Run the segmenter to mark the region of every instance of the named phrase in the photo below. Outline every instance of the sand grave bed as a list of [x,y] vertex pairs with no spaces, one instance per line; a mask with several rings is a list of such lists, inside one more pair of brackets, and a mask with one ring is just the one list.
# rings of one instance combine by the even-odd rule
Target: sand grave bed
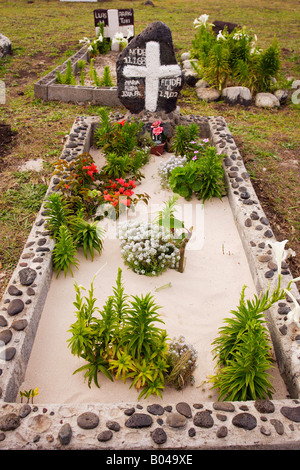
[[[222,201],[215,199],[204,204],[194,198],[190,201],[179,198],[177,215],[187,227],[194,226],[193,235],[186,248],[186,266],[183,274],[171,268],[158,276],[150,277],[136,274],[124,264],[115,224],[105,219],[99,223],[107,230],[102,255],[96,255],[94,261],[86,260],[81,252],[77,253],[80,263],[78,270],[74,269],[74,277],[54,274],[43,311],[23,383],[19,390],[27,390],[38,387],[40,393],[34,399],[34,403],[128,403],[137,402],[139,393],[135,388],[130,388],[130,380],[124,384],[121,380],[111,382],[103,374],[99,375],[100,389],[93,384],[90,389],[84,379],[84,373],[72,373],[86,362],[72,355],[67,342],[71,336],[68,330],[75,319],[75,294],[74,283],[84,286],[87,294],[92,282],[100,311],[115,286],[118,268],[122,268],[122,278],[127,296],[151,293],[160,307],[159,314],[164,323],[157,325],[166,330],[170,339],[183,335],[188,343],[194,346],[198,353],[198,366],[194,374],[195,383],[186,387],[180,392],[166,385],[162,399],[153,394],[146,399],[142,398],[140,404],[158,403],[165,404],[181,401],[193,403],[218,400],[218,396],[207,381],[209,376],[213,374],[215,365],[212,352],[212,342],[217,336],[223,321],[238,304],[242,287],[246,285],[246,297],[251,298],[256,292],[245,253],[234,220],[227,196]],[[147,193],[151,197],[148,206],[142,203],[138,205],[136,213],[129,212],[128,219],[151,220],[173,193],[162,188],[158,172],[160,162],[168,159],[170,155],[165,152],[161,157],[152,156],[149,162],[143,169],[144,178],[136,189],[136,193]],[[275,390],[272,399],[280,399],[288,397],[287,389],[275,364],[275,368],[270,371]],[[100,151],[92,147],[90,152],[99,168],[104,164],[104,158]],[[170,283],[171,287],[155,290]],[[121,216],[119,222],[125,219]]]

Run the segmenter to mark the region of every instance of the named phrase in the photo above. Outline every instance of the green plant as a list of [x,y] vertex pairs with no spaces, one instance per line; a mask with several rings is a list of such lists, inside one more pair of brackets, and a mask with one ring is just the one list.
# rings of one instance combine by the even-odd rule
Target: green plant
[[199,164],[194,161],[189,161],[185,166],[181,167],[177,167],[172,170],[169,177],[169,184],[172,191],[178,194],[183,197],[187,200],[191,199],[194,192],[198,192],[200,188],[200,184],[201,176],[199,170]]
[[21,404],[23,401],[24,396],[26,399],[27,397],[27,403],[29,403],[31,397],[32,404],[33,402],[33,398],[39,394],[38,391],[38,386],[37,388],[28,390],[22,391],[19,392],[21,399]]
[[83,247],[83,252],[85,257],[88,258],[88,253],[90,254],[92,261],[94,258],[94,249],[101,255],[103,248],[103,241],[105,230],[98,226],[97,222],[88,222],[82,218],[82,212],[78,216],[71,218],[69,224],[73,238],[76,247]]
[[151,355],[155,350],[156,344],[162,332],[163,331],[152,324],[158,322],[163,323],[157,311],[160,307],[156,305],[153,297],[149,292],[148,294],[139,296],[134,296],[127,314],[124,325],[121,342],[121,345],[126,346],[128,351],[135,359],[139,359],[142,355],[145,359],[150,359]]
[[172,150],[175,154],[175,155],[179,155],[184,156],[189,148],[191,141],[195,141],[198,137],[199,131],[197,124],[193,123],[188,126],[179,125],[175,127],[175,132],[171,142]]
[[63,84],[76,85],[76,79],[73,72],[71,60],[68,60],[67,63],[66,72],[63,74],[59,72],[61,71],[57,71],[56,82],[60,84]]
[[114,84],[113,80],[111,76],[111,72],[109,67],[108,65],[104,67],[103,75],[101,81],[101,86],[108,87],[112,87]]
[[75,283],[76,297],[74,304],[76,308],[76,321],[68,331],[72,333],[72,337],[68,340],[68,344],[73,354],[87,361],[84,365],[77,369],[74,373],[85,372],[84,377],[88,379],[88,385],[91,386],[92,380],[99,388],[98,373],[101,372],[111,380],[121,378],[125,384],[127,379],[132,380],[131,387],[135,387],[140,392],[139,397],[153,393],[161,396],[161,391],[164,387],[164,378],[168,368],[166,357],[168,349],[166,341],[167,337],[165,330],[156,327],[154,323],[159,322],[163,323],[158,316],[158,307],[150,293],[144,296],[135,296],[130,301],[125,293],[121,278],[122,271],[119,267],[116,285],[101,311],[96,306],[96,299],[94,295],[94,288],[92,283],[87,297],[82,297],[82,288]]
[[80,85],[83,86],[84,86],[85,80],[85,76],[84,69],[86,65],[87,64],[85,60],[80,60],[77,62],[77,66],[80,72]]
[[76,257],[76,246],[72,238],[71,234],[69,230],[65,225],[61,225],[59,229],[59,235],[56,241],[53,251],[53,268],[57,273],[57,278],[62,270],[66,276],[69,270],[73,277],[73,274],[71,266],[78,267],[78,261]]
[[268,48],[264,51],[256,46],[257,39],[255,35],[247,33],[245,28],[240,29],[236,28],[230,34],[225,30],[217,35],[213,32],[212,25],[207,23],[207,15],[203,15],[193,23],[197,29],[193,42],[192,56],[198,61],[191,64],[198,74],[214,86],[221,90],[228,85],[240,85],[249,87],[252,92],[269,91],[272,85],[272,78],[276,78],[280,70],[281,65],[280,60],[280,53],[276,38]]
[[199,171],[201,176],[198,187],[197,192],[198,198],[202,199],[203,203],[207,200],[211,199],[215,197],[221,199],[225,194],[224,175],[224,171],[222,165],[223,159],[223,155],[217,154],[215,147],[211,147],[209,146],[201,157],[197,160],[199,167]]
[[70,207],[68,203],[63,196],[63,195],[57,192],[54,192],[49,194],[44,204],[46,215],[46,225],[51,234],[51,238],[58,239],[60,232],[60,227],[63,225],[67,226],[68,221],[69,216],[70,218],[71,212]]
[[169,184],[172,191],[189,200],[195,192],[198,199],[202,199],[203,203],[207,200],[216,197],[221,199],[224,194],[224,173],[222,165],[223,156],[217,153],[215,147],[207,146],[199,158],[195,157],[182,167],[177,167],[172,170],[169,177]]
[[218,369],[216,375],[211,378],[213,389],[219,389],[219,398],[232,401],[261,399],[272,396],[272,385],[269,380],[269,375],[268,371],[272,366],[271,348],[268,331],[265,325],[264,312],[269,309],[272,305],[285,297],[285,292],[278,286],[271,294],[269,290],[263,295],[259,297],[255,296],[253,300],[245,300],[245,285],[242,290],[238,307],[232,311],[232,317],[224,320],[226,325],[219,330],[219,337],[214,340],[214,351]]
[[109,153],[105,156],[106,162],[102,169],[105,175],[109,178],[113,179],[117,179],[125,176],[130,173],[132,167],[131,164],[131,159],[129,154],[120,155],[114,152]]
[[128,121],[125,119],[120,122],[110,122],[109,113],[105,108],[100,108],[99,113],[101,120],[100,126],[95,131],[94,138],[96,146],[102,149],[106,155],[113,152],[120,156],[122,155],[131,153],[138,146],[140,134],[144,123],[133,120]]
[[169,345],[169,349],[167,357],[167,361],[169,365],[169,370],[166,379],[168,383],[173,385],[176,389],[180,390],[186,386],[188,382],[193,383],[194,379],[192,374],[197,366],[197,359],[198,355],[195,349],[192,345],[188,345],[184,337],[180,336],[177,340],[175,337]]

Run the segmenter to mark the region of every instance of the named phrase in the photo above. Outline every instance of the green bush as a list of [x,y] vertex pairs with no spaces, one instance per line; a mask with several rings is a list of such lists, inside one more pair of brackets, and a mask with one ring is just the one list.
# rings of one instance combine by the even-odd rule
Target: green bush
[[257,92],[270,91],[272,83],[272,78],[276,78],[279,74],[281,65],[280,60],[280,50],[278,46],[276,38],[270,46],[264,51],[256,46],[256,35],[246,32],[245,28],[239,29],[237,28],[229,34],[226,29],[217,35],[212,31],[212,25],[208,24],[204,14],[194,23],[197,28],[192,44],[192,57],[197,59],[197,63],[192,64],[200,76],[209,82],[211,86],[215,86],[220,90],[227,86],[239,85],[248,87],[253,92]]
[[225,191],[224,180],[224,173],[222,165],[223,156],[218,154],[217,153],[215,147],[207,146],[202,154],[199,158],[195,157],[182,167],[177,167],[172,170],[169,177],[169,183],[171,190],[188,200],[190,200],[194,193],[198,199],[202,199],[204,204],[205,201],[216,197],[221,199],[224,195]]
[[285,297],[285,292],[278,288],[270,295],[269,290],[261,297],[254,296],[253,300],[245,301],[245,286],[242,291],[237,309],[232,311],[232,317],[224,320],[226,325],[219,330],[219,337],[213,341],[215,357],[217,361],[217,372],[211,379],[214,388],[219,390],[219,398],[231,401],[240,401],[262,399],[272,396],[273,387],[269,379],[270,375],[268,371],[272,368],[271,344],[268,331],[265,325],[264,312],[268,310],[273,303],[277,302]]

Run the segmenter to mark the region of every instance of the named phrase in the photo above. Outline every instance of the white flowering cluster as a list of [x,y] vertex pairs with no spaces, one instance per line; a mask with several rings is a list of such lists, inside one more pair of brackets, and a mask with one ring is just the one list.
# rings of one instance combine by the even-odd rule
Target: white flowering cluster
[[[194,382],[194,378],[192,374],[194,370],[198,367],[197,361],[198,357],[198,353],[194,347],[186,342],[185,337],[181,335],[178,339],[174,338],[169,345],[169,349],[170,363],[173,368],[173,370],[177,370],[177,374],[172,376],[172,370],[171,372],[172,382],[175,387],[179,389],[183,388],[186,384],[188,380],[192,385]],[[184,360],[185,356],[188,359]]]
[[119,237],[121,245],[121,253],[127,265],[133,269],[136,273],[141,274],[154,276],[169,268],[175,268],[179,260],[179,250],[173,243],[169,232],[165,230],[157,224],[153,223],[134,221],[126,222],[119,225]]
[[177,167],[182,167],[187,163],[187,159],[186,156],[177,156],[173,155],[165,162],[161,162],[159,167],[158,169],[158,173],[161,179],[161,183],[163,187],[167,187],[170,174],[173,169]]
[[100,33],[97,38],[96,38],[92,41],[86,37],[82,38],[84,39],[79,40],[79,44],[80,43],[87,45],[88,47],[89,52],[95,53],[96,55],[99,47],[99,44],[97,43],[102,43],[104,39],[104,38]]

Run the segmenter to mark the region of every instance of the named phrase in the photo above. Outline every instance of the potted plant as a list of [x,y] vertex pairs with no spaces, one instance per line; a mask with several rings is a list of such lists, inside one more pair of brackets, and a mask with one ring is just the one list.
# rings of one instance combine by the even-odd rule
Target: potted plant
[[164,141],[163,128],[161,125],[161,121],[155,121],[151,126],[151,136],[154,143],[151,148],[150,153],[158,156],[163,154],[165,143]]

